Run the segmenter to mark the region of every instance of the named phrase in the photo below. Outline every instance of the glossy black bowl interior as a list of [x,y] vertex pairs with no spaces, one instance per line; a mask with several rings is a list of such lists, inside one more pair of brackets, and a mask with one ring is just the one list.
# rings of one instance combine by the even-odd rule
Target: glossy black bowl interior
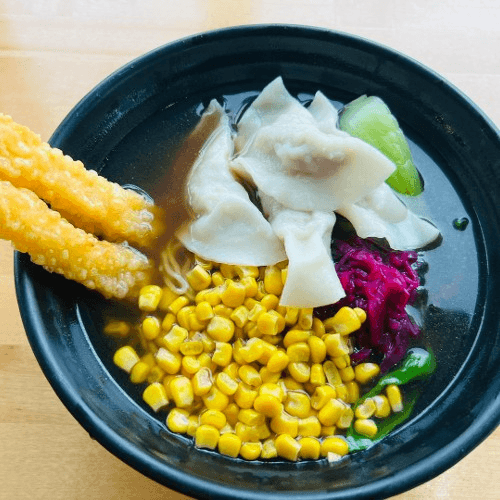
[[[410,421],[379,444],[333,465],[322,461],[297,463],[240,461],[195,449],[189,439],[169,433],[163,422],[141,402],[140,393],[110,361],[115,344],[101,334],[103,312],[110,306],[96,294],[33,265],[25,255],[16,254],[16,285],[21,312],[29,339],[43,371],[65,405],[94,438],[122,460],[159,482],[198,498],[291,498],[297,495],[304,499],[369,498],[395,495],[435,476],[463,457],[492,431],[500,420],[500,334],[499,273],[491,272],[499,263],[500,140],[497,130],[471,102],[440,77],[406,57],[365,40],[335,32],[302,27],[273,25],[235,28],[194,36],[161,48],[130,63],[104,81],[78,104],[50,139],[52,144],[118,183],[138,185],[159,199],[169,190],[168,169],[181,142],[198,120],[201,107],[214,97],[225,98],[228,107],[251,96],[280,74],[291,92],[306,99],[319,88],[334,101],[346,102],[364,93],[380,95],[398,117],[418,158],[426,184],[423,211],[427,210],[445,234],[442,246],[425,254],[430,265],[425,275],[427,291],[414,311],[425,331],[422,343],[435,349],[439,367]],[[466,216],[470,222],[465,232],[453,229],[452,220]]]

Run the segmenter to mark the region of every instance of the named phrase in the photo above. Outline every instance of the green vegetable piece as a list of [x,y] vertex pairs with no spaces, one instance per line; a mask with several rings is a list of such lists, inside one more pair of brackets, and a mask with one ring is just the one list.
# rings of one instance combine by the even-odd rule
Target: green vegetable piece
[[366,449],[382,440],[385,437],[398,425],[405,421],[410,415],[416,403],[418,396],[418,391],[413,391],[407,398],[407,402],[402,412],[396,413],[378,423],[378,431],[372,439],[368,438],[356,432],[352,426],[348,430],[346,436],[350,452],[360,451]]
[[413,348],[408,350],[407,357],[404,359],[403,364],[400,368],[395,370],[380,378],[376,385],[359,400],[359,404],[365,400],[381,393],[384,387],[392,384],[399,385],[403,385],[412,380],[418,379],[429,375],[434,372],[436,365],[435,357],[432,352],[419,348]]
[[[380,378],[377,384],[361,398],[355,406],[354,409],[367,399],[380,394],[385,387],[392,384],[399,385],[404,385],[410,381],[419,379],[428,376],[433,373],[436,367],[436,361],[433,353],[420,348],[413,348],[408,350],[407,355],[401,367]],[[352,424],[348,430],[346,436],[349,446],[349,452],[359,451],[367,448],[378,442],[390,432],[398,425],[407,419],[410,415],[418,397],[418,392],[415,391],[406,397],[406,402],[403,411],[394,414],[378,423],[378,433],[371,439],[358,433],[354,429]]]
[[386,181],[394,190],[402,194],[415,196],[421,193],[423,188],[418,172],[414,164],[408,143],[396,119],[380,97],[364,95],[346,105],[340,114],[339,123],[340,129],[368,143],[376,148],[396,164],[396,170]]

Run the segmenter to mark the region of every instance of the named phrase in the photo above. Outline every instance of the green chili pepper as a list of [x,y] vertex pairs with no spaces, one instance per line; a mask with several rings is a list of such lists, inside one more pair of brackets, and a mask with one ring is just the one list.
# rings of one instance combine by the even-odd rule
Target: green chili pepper
[[[435,357],[432,351],[426,351],[420,348],[413,348],[408,351],[407,356],[403,362],[402,366],[382,377],[375,386],[362,397],[357,403],[354,409],[368,398],[378,395],[387,386],[393,384],[398,385],[404,385],[410,381],[419,379],[428,376],[434,372],[436,365]],[[417,399],[419,393],[415,392],[406,397],[407,401],[405,407],[402,412],[396,413],[381,422],[378,426],[378,433],[371,439],[356,433],[352,424],[347,433],[347,440],[349,444],[349,449],[351,452],[365,449],[379,441],[397,426],[409,417]]]

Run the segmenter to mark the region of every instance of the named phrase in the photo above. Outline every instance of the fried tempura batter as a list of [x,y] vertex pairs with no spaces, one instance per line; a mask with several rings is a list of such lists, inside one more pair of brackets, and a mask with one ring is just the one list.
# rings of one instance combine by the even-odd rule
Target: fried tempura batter
[[111,241],[125,241],[147,247],[163,230],[163,226],[160,209],[135,192],[124,189],[120,186],[105,179],[92,170],[87,170],[80,161],[76,161],[41,140],[40,136],[25,127],[14,122],[11,117],[0,113],[0,180],[10,181],[14,186],[31,190],[57,210],[74,225],[98,236],[102,236]]
[[93,235],[73,226],[57,212],[49,208],[46,203],[30,190],[14,187],[9,181],[0,181],[0,238],[10,240],[18,251],[29,253],[33,262],[42,266],[49,271],[61,274],[67,278],[82,283],[88,288],[95,289],[108,298],[120,298],[137,295],[141,287],[150,283],[154,265],[143,255],[123,245],[99,240]]

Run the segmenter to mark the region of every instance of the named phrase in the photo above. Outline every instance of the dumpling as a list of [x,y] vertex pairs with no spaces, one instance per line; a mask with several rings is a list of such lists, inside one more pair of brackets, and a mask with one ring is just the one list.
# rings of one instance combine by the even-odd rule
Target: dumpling
[[296,307],[316,307],[334,303],[344,297],[345,293],[338,277],[332,260],[330,247],[331,235],[335,220],[334,213],[317,211],[311,212],[301,212],[289,209],[263,194],[262,199],[264,211],[268,217],[275,232],[284,242],[286,252],[288,259],[288,268],[287,277],[280,300],[281,305]]
[[419,217],[409,210],[388,185],[384,183],[374,190],[368,195],[356,203],[339,208],[337,212],[349,220],[353,226],[358,236],[362,238],[374,237],[386,239],[391,248],[398,250],[409,250],[422,248],[437,239],[440,234],[439,230],[430,222]]
[[358,201],[383,182],[395,169],[394,164],[376,149],[361,140],[335,130],[331,118],[322,125],[322,115],[328,115],[322,95],[314,105],[312,113],[291,96],[284,86],[281,78],[277,78],[266,87],[243,115],[238,125],[238,133],[235,138],[236,156],[232,163],[232,168],[239,175],[251,179],[261,193],[267,194],[286,207],[300,211],[333,211],[341,206]]
[[258,208],[252,203],[246,190],[234,177],[229,168],[229,159],[233,152],[233,145],[228,117],[217,101],[213,100],[204,114],[198,127],[203,127],[207,120],[212,120],[216,117],[217,126],[203,147],[187,179],[188,202],[192,210],[197,216],[195,220],[184,226],[177,232],[177,236],[187,249],[209,260],[231,264],[261,266],[275,264],[287,258],[282,243]]

